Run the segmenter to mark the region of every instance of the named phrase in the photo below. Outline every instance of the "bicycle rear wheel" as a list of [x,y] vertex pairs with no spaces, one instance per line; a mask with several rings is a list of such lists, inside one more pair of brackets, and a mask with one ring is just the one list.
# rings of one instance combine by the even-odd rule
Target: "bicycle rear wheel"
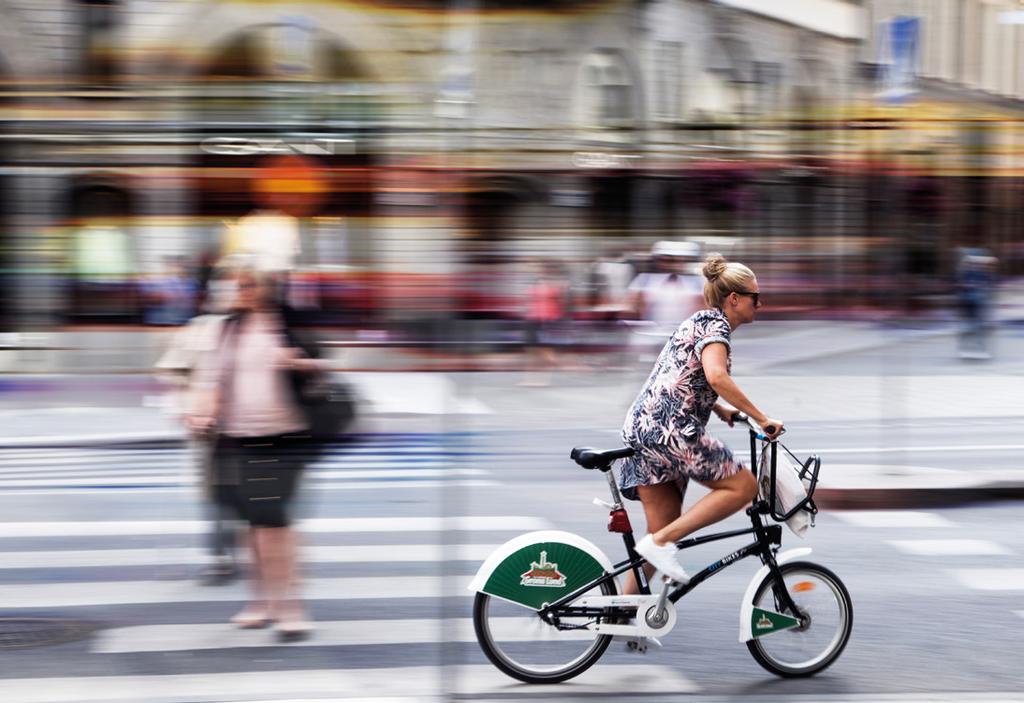
[[[848,642],[852,628],[853,613],[851,599],[847,590],[837,576],[824,567],[808,562],[791,562],[780,566],[784,586],[805,620],[803,625],[790,629],[781,630],[746,642],[747,646],[755,660],[766,669],[782,677],[807,677],[822,671],[836,660]],[[784,612],[775,591],[776,581],[772,574],[768,574],[757,588],[754,598],[754,607],[769,611]]]
[[[574,677],[584,672],[598,660],[609,646],[612,636],[599,634],[587,629],[560,630],[542,620],[535,610],[482,593],[477,593],[474,604],[473,619],[477,640],[490,661],[505,674],[527,683],[558,683]],[[584,595],[616,595],[615,583],[610,580]],[[561,617],[562,625],[582,625],[591,622],[594,618],[571,618]]]

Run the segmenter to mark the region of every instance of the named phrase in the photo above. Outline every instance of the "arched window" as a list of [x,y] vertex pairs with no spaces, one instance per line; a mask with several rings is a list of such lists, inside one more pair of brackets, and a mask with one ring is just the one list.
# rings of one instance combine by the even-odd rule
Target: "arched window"
[[701,67],[693,82],[693,90],[691,119],[704,122],[732,122],[743,116],[747,107],[745,89],[754,80],[749,49],[745,42],[731,34],[718,34],[708,40],[702,48]]
[[232,35],[216,49],[203,72],[197,77],[205,95],[204,112],[207,119],[243,121],[264,120],[270,123],[312,123],[364,117],[359,111],[366,101],[358,98],[360,83],[366,80],[367,75],[351,50],[330,34],[297,17],[291,23],[248,26]]
[[590,53],[583,62],[581,73],[581,98],[583,127],[612,128],[633,126],[635,116],[634,99],[634,86],[630,70],[618,51],[602,49]]
[[132,199],[129,193],[117,179],[100,175],[80,178],[73,185],[69,195],[70,217],[68,259],[71,281],[69,315],[78,319],[107,322],[133,320],[138,315],[138,302],[132,278],[137,270],[137,258],[128,224],[133,213]]

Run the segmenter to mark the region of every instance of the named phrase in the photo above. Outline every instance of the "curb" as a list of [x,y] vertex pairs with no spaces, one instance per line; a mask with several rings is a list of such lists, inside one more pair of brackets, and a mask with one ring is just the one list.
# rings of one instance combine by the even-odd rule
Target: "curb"
[[819,508],[834,510],[906,509],[915,508],[945,508],[977,503],[1024,499],[1024,481],[1017,483],[1005,483],[953,488],[941,487],[889,489],[873,488],[841,489],[819,487],[815,492],[814,499]]

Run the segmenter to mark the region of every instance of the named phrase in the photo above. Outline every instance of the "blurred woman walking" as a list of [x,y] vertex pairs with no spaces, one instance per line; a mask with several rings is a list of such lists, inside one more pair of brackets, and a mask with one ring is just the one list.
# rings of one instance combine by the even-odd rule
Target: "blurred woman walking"
[[323,370],[319,361],[311,358],[293,342],[279,304],[275,279],[269,274],[244,265],[235,271],[236,301],[224,328],[219,349],[200,364],[198,383],[203,387],[188,423],[194,432],[216,435],[217,455],[238,479],[231,492],[238,513],[249,525],[252,597],[250,603],[230,620],[241,628],[259,628],[273,624],[281,640],[305,639],[312,630],[299,595],[298,552],[297,537],[291,526],[290,507],[302,472],[309,439],[308,425],[295,390],[295,374],[316,374]]

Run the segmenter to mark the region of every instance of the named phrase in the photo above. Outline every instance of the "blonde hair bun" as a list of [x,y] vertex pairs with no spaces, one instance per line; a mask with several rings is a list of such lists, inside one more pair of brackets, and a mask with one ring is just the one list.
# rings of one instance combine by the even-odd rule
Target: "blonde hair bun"
[[719,253],[711,253],[706,257],[702,272],[705,278],[709,281],[714,282],[725,272],[728,264],[727,260]]

